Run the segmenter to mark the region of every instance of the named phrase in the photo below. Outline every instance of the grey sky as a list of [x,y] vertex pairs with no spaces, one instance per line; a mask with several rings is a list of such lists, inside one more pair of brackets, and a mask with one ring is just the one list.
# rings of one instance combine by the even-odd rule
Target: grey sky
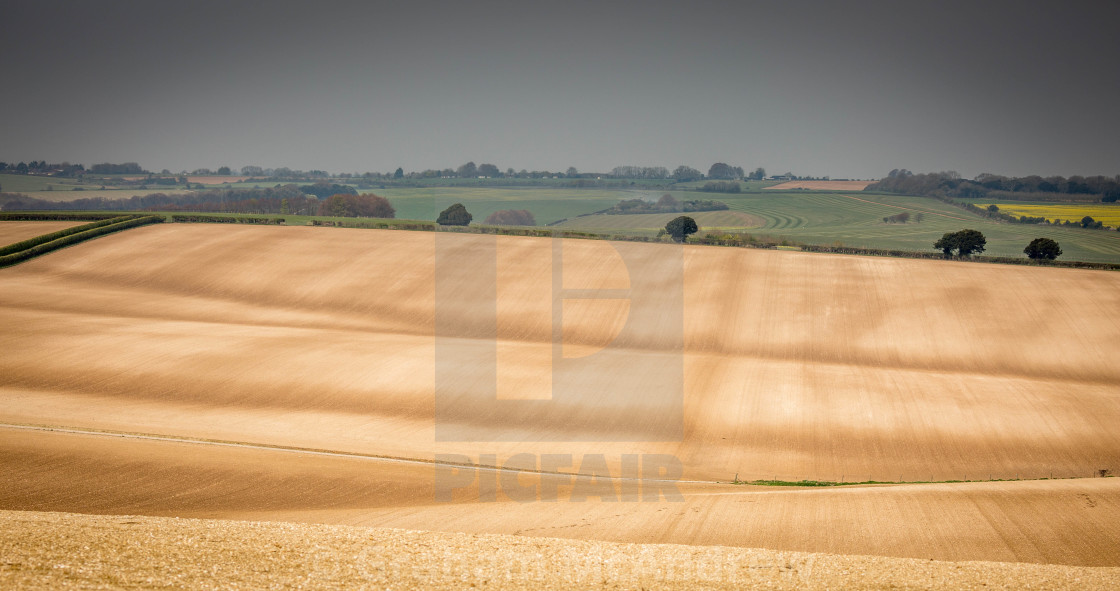
[[0,107],[0,160],[138,161],[149,170],[254,165],[352,172],[455,167],[468,160],[511,168],[605,170],[622,164],[707,167],[714,161],[770,171],[857,178],[880,177],[892,168],[1014,174],[1119,174],[1120,170],[1120,5],[1112,2],[936,2],[917,7],[905,2],[400,2],[5,2],[0,3],[0,48],[4,85]]

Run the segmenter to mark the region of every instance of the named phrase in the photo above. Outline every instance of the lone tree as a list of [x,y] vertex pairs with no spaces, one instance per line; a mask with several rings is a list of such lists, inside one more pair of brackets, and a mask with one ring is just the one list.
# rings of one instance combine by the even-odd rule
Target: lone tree
[[1029,258],[1037,260],[1053,260],[1062,255],[1062,250],[1057,242],[1048,238],[1036,238],[1030,242],[1028,246],[1023,251]]
[[957,232],[947,233],[934,244],[934,248],[942,250],[945,256],[951,256],[955,250],[959,256],[968,256],[974,253],[980,253],[985,250],[986,238],[978,231],[970,229],[966,229]]
[[696,233],[699,229],[697,224],[694,219],[688,216],[680,216],[668,222],[665,228],[666,232],[677,242],[685,242],[689,235]]
[[473,217],[461,203],[456,203],[441,212],[437,219],[437,224],[448,226],[465,226],[469,225]]

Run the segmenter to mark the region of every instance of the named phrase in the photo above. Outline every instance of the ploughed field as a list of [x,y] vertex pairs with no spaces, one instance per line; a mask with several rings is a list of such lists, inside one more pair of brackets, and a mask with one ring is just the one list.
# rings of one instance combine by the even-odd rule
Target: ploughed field
[[0,221],[0,247],[6,246],[45,234],[51,233],[85,223],[80,221]]
[[[0,308],[5,319],[0,360],[0,509],[296,521],[644,543],[674,543],[950,560],[1013,561],[1120,567],[1120,478],[1089,478],[1102,469],[1120,470],[1120,365],[1120,273],[701,247],[649,244],[600,242],[399,231],[163,224],[108,236],[0,271]],[[644,501],[625,479],[576,498],[569,478],[551,473],[521,472],[513,482],[557,491],[559,502],[514,502],[506,473],[463,483],[448,500],[436,500],[435,484],[457,470],[432,463],[438,456],[538,470],[541,454],[572,454],[572,472],[598,454],[612,476],[625,476],[625,455],[654,453],[678,458],[683,466],[679,500]],[[489,392],[482,366],[496,363],[497,398],[548,398],[547,371],[554,365],[551,294],[556,287],[608,297],[563,301],[561,359],[586,359],[587,384],[620,384],[541,406],[452,405],[436,424],[437,407]],[[618,368],[649,361],[684,367],[680,404],[643,393],[660,387],[645,376],[622,380]],[[679,343],[654,330],[623,330],[630,315],[640,319],[636,289],[653,285],[647,304],[663,317],[683,309]],[[728,484],[737,475],[740,480],[877,480],[903,484],[814,489]],[[633,431],[676,412],[682,429],[678,436],[643,442]],[[617,258],[621,251],[659,274],[637,277]],[[487,302],[477,273],[494,275],[496,304]],[[494,254],[494,269],[470,268],[479,252]],[[447,430],[475,434],[471,442],[448,440]],[[506,486],[490,498],[486,478]],[[496,359],[477,355],[486,346],[496,349]]]

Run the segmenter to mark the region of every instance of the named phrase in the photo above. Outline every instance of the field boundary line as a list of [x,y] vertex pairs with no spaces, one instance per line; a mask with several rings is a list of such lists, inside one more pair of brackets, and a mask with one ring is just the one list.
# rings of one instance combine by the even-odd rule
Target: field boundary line
[[[98,429],[36,424],[8,423],[0,423],[0,428],[133,439],[174,443],[180,443],[283,452],[301,454],[430,466],[435,467],[455,467],[470,468],[492,472],[508,472],[579,478],[596,478],[596,475],[582,475],[577,473],[494,466],[470,463],[462,463],[358,452],[353,452],[262,443],[240,442],[236,441]],[[691,480],[648,479],[628,477],[612,476],[610,480],[649,482],[668,482],[690,484],[728,484],[717,481]]]

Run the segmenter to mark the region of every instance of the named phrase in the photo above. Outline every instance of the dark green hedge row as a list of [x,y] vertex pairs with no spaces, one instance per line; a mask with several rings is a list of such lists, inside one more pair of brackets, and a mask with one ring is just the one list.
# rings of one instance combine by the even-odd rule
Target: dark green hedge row
[[119,214],[113,213],[58,213],[36,212],[0,212],[0,220],[5,221],[93,221],[109,219],[119,217]]
[[157,215],[149,216],[131,216],[122,221],[85,230],[85,231],[67,235],[49,242],[30,247],[15,253],[0,256],[0,268],[6,267],[55,250],[104,235],[139,226],[163,222],[163,216]]
[[251,224],[280,225],[285,223],[285,218],[247,217],[219,216],[214,215],[174,214],[171,216],[172,222],[187,223],[230,223]]
[[64,229],[51,233],[38,236],[0,248],[0,256],[6,255],[17,252],[73,234],[75,234],[99,227],[109,225],[136,218],[141,216],[130,215],[125,216],[116,216],[91,223]]
[[314,226],[341,227],[350,228],[377,229],[420,230],[431,231],[436,229],[436,224],[433,222],[401,222],[403,223],[381,221],[359,218],[352,218],[345,220],[311,220],[308,224]]

